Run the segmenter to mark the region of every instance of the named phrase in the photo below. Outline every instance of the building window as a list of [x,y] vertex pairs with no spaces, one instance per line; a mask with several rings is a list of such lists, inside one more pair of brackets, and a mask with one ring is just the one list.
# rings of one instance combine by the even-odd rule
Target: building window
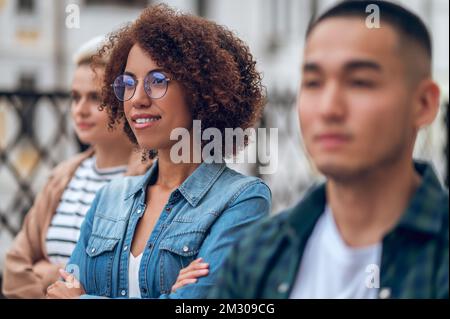
[[143,8],[150,4],[152,0],[110,0],[106,1],[102,0],[85,0],[85,3],[87,6],[92,5],[109,5],[107,6],[113,5],[131,7],[138,7]]
[[18,13],[32,14],[35,10],[35,1],[33,0],[18,0],[17,5],[17,9]]
[[197,15],[198,15],[202,17],[207,17],[208,13],[208,0],[197,0],[196,3],[196,11]]
[[19,90],[28,92],[30,91],[34,91],[36,88],[36,75],[31,73],[21,73],[19,77]]

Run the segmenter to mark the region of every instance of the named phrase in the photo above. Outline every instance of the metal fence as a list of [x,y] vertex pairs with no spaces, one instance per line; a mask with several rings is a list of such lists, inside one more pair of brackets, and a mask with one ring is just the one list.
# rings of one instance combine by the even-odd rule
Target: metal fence
[[[68,118],[68,94],[59,92],[47,93],[17,92],[0,92],[1,129],[0,134],[0,187],[2,193],[0,205],[0,228],[15,234],[18,230],[18,225],[9,219],[14,215],[18,215],[21,223],[35,196],[36,191],[33,187],[34,182],[39,176],[40,170],[52,167],[63,159],[66,153],[61,151],[61,146],[65,147],[69,145],[60,145],[65,142],[71,142],[76,145],[72,135],[69,131]],[[47,113],[51,113],[50,118],[43,118],[49,114],[37,114],[41,111],[44,112],[44,107]]]
[[0,92],[0,275],[3,268],[4,256],[14,237],[20,229],[24,216],[31,206],[35,196],[39,190],[44,184],[52,167],[56,164],[78,151],[78,143],[70,127],[69,110],[69,95],[64,92],[39,93],[33,92]]

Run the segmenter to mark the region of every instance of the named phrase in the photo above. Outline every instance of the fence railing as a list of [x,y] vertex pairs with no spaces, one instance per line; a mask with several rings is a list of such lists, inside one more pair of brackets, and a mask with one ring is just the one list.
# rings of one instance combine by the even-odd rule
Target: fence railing
[[30,92],[0,92],[0,232],[8,231],[13,236],[19,230],[22,220],[32,203],[38,189],[47,172],[57,163],[64,159],[68,154],[77,150],[77,142],[69,127],[69,97],[67,93],[61,92],[42,93]]

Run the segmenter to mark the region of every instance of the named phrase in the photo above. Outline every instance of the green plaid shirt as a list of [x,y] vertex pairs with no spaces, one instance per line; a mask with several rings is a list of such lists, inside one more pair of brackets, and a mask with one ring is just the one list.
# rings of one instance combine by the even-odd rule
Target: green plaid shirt
[[[422,182],[396,227],[383,238],[379,294],[379,298],[449,298],[449,200],[448,191],[441,186],[431,166],[423,163],[415,163],[416,170],[422,177]],[[291,209],[257,224],[248,235],[235,246],[218,278],[218,283],[211,292],[210,297],[215,298],[239,299],[244,298],[288,298],[295,282],[305,247],[317,221],[324,211],[326,203],[325,185],[320,185],[309,192],[301,202]]]

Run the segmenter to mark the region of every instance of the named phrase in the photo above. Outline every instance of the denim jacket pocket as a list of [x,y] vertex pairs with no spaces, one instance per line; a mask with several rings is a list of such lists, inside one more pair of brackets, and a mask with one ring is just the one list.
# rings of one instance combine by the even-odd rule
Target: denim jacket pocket
[[206,235],[206,231],[190,231],[192,232],[187,232],[170,235],[162,240],[159,247],[160,253],[161,254],[159,271],[160,273],[160,290],[162,294],[170,293],[172,286],[175,282],[181,269],[189,265],[196,257],[199,251],[203,241]]
[[159,249],[166,250],[176,254],[184,257],[188,257],[195,256],[198,252],[202,242],[206,234],[206,231],[187,231],[167,236],[161,241]]
[[101,237],[109,239],[118,239],[122,238],[126,228],[127,220],[122,218],[123,219],[113,217],[106,214],[102,212],[98,211],[94,217],[92,229],[92,234]]
[[112,251],[116,245],[118,243],[119,239],[111,238],[105,238],[99,237],[96,235],[92,234],[90,238],[89,239],[88,244],[86,248],[86,252],[88,256],[92,258],[100,255],[108,251]]
[[110,296],[111,290],[112,271],[115,249],[120,239],[99,237],[93,234],[89,238],[85,253],[88,255],[87,264],[87,272],[86,285],[85,289],[88,294],[93,293],[102,296]]

